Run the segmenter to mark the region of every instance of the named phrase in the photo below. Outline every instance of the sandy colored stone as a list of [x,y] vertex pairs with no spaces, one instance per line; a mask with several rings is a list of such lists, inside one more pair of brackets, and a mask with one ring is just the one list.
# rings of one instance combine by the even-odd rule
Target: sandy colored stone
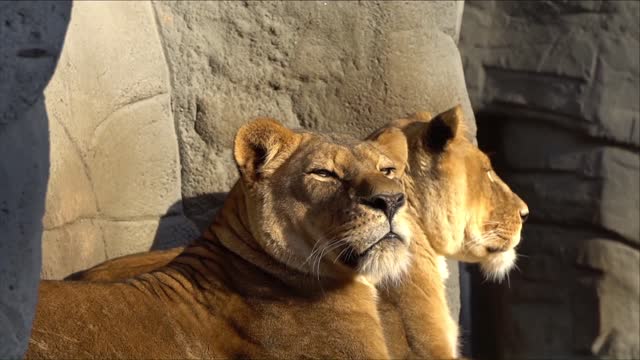
[[72,139],[86,156],[98,127],[104,126],[119,109],[134,103],[169,91],[168,71],[155,24],[153,9],[148,2],[123,2],[98,1],[74,3],[73,16],[60,60],[53,82],[61,82],[58,86],[50,86],[46,93],[49,107],[68,107],[71,116],[63,121]]
[[145,216],[162,216],[174,202],[180,199],[180,179],[177,143],[171,115],[168,95],[164,94],[143,101],[137,102],[121,109],[113,115],[108,123],[104,125],[96,132],[88,162],[101,215],[108,219],[112,218],[123,219]]
[[46,210],[43,222],[45,229],[64,225],[82,217],[93,217],[97,215],[97,204],[92,182],[89,176],[88,169],[78,147],[72,142],[62,124],[68,117],[64,116],[55,112],[56,107],[50,107],[49,113],[50,125],[50,137],[51,147],[54,151],[51,157],[50,173],[52,174],[48,186]]
[[[47,194],[47,209],[44,220],[46,229],[42,275],[46,278],[62,278],[71,272],[84,269],[108,258],[134,251],[147,251],[156,237],[153,229],[124,235],[125,231],[113,234],[112,227],[103,224],[121,221],[134,224],[156,221],[167,214],[178,215],[182,213],[180,202],[180,167],[177,141],[170,102],[168,70],[156,26],[153,8],[149,2],[79,2],[73,6],[73,14],[60,60],[51,82],[45,91],[47,108],[51,119],[51,173]],[[68,259],[67,252],[81,248],[72,259]]]
[[108,239],[105,246],[106,258],[112,258],[134,253],[143,252],[153,249],[165,249],[185,245],[196,238],[198,233],[194,226],[189,220],[182,216],[171,216],[162,218],[146,220],[130,221],[102,221],[101,226],[105,239]]
[[102,233],[100,226],[99,221],[91,219],[80,220],[62,227],[44,231],[42,242],[42,246],[43,256],[42,260],[43,264],[41,274],[42,279],[61,279],[73,272],[85,269],[106,260],[106,255]]

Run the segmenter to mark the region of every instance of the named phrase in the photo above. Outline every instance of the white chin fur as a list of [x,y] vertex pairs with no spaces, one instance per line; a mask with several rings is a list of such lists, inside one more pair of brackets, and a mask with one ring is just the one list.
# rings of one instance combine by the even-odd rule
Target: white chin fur
[[380,251],[374,255],[375,258],[369,259],[359,266],[358,272],[363,275],[374,284],[384,284],[389,283],[395,286],[399,284],[410,265],[410,255],[407,248],[402,247],[397,249],[387,249]]
[[506,276],[510,270],[514,267],[517,255],[513,249],[506,252],[490,256],[485,260],[480,263],[480,267],[486,279],[489,280],[500,283]]
[[442,280],[446,280],[448,279],[450,274],[449,273],[448,266],[446,260],[444,256],[437,256],[436,260],[439,274],[440,274]]

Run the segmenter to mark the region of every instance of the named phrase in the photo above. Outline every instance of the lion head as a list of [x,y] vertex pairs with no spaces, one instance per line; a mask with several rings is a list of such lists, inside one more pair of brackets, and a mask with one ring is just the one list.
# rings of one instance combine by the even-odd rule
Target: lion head
[[336,134],[319,134],[301,131],[293,131],[270,119],[259,119],[245,125],[239,130],[234,143],[234,156],[241,174],[240,184],[244,187],[249,215],[248,226],[261,247],[273,257],[289,266],[313,275],[335,277],[362,275],[374,282],[397,278],[408,267],[410,234],[404,188],[400,179],[407,156],[406,139],[400,130],[386,132],[375,144]]
[[522,226],[528,215],[528,207],[493,170],[489,158],[464,136],[462,109],[458,106],[431,118],[429,113],[418,113],[406,119],[398,119],[368,138],[375,139],[393,129],[401,128],[406,135],[410,153],[405,177],[409,202],[416,209],[421,227],[438,253],[467,262],[479,262],[482,270],[487,278],[500,281],[516,263],[516,247],[519,243]]

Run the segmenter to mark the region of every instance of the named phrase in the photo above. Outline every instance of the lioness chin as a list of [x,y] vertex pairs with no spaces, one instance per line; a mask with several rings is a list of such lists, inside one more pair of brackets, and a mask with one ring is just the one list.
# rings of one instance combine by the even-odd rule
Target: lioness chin
[[[389,358],[389,354],[377,310],[374,283],[392,282],[402,276],[409,266],[414,224],[407,207],[399,170],[406,163],[407,151],[405,139],[400,131],[390,131],[380,136],[375,144],[343,137],[290,131],[273,120],[260,119],[243,126],[237,134],[234,145],[234,156],[241,176],[209,230],[165,266],[134,278],[115,283],[43,281],[27,358],[182,358],[189,357],[222,358],[320,358]],[[436,313],[447,313],[442,290],[432,310]],[[450,345],[444,354],[434,353],[434,357],[451,358]],[[427,325],[437,329],[442,326],[440,320]],[[443,288],[440,280],[434,278],[436,290]]]

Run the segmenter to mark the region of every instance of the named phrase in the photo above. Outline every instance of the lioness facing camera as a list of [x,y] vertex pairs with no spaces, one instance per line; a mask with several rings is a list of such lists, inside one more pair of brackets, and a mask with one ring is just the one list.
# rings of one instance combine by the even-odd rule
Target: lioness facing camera
[[397,280],[410,264],[409,250],[414,224],[407,208],[399,171],[406,161],[407,151],[404,137],[400,131],[383,134],[376,144],[335,136],[292,132],[273,120],[260,119],[243,126],[236,136],[233,153],[241,175],[210,229],[165,267],[122,282],[102,283],[43,281],[27,358],[80,358],[93,357],[176,358],[193,357],[216,358],[301,358],[389,358],[376,306],[376,290],[371,284]]

